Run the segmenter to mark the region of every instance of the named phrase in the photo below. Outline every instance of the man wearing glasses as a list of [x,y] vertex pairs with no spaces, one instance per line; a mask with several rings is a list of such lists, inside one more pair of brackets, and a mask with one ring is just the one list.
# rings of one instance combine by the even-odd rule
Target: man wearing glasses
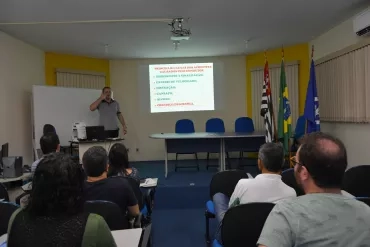
[[334,246],[339,247],[370,246],[370,207],[354,198],[352,198],[342,195],[341,190],[341,184],[347,165],[347,156],[344,144],[339,140],[327,134],[318,132],[307,135],[303,140],[302,144],[298,150],[297,155],[293,161],[295,164],[294,169],[297,182],[305,192],[305,195],[279,203],[274,208],[268,217],[266,221],[258,242],[259,247],[272,247],[276,246],[283,247],[299,246],[312,247]]

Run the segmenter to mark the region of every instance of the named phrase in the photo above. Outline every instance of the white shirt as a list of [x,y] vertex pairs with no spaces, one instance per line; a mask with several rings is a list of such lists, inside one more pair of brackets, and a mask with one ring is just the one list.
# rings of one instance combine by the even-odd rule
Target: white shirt
[[237,198],[241,202],[238,204],[245,204],[255,202],[270,202],[275,203],[280,200],[285,199],[291,197],[296,197],[296,193],[294,189],[285,184],[281,179],[281,176],[276,174],[261,174],[252,179],[242,179],[238,182],[230,199],[229,208]]

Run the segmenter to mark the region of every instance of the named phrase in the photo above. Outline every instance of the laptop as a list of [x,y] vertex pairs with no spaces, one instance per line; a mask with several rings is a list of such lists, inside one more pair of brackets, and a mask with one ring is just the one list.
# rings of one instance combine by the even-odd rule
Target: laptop
[[105,135],[104,126],[86,126],[86,136],[87,140],[104,140],[106,139]]

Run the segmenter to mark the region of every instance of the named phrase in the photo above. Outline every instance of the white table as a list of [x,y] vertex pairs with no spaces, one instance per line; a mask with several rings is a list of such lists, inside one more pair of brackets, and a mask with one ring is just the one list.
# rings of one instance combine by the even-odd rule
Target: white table
[[7,183],[16,181],[25,180],[26,180],[32,177],[32,173],[28,172],[27,173],[23,173],[23,175],[15,178],[3,178],[1,174],[0,177],[0,183]]
[[120,143],[125,139],[121,138],[117,138],[113,139],[100,140],[92,141],[71,141],[71,149],[74,144],[78,145],[79,155],[79,160],[82,165],[82,158],[85,152],[90,148],[94,146],[100,146],[102,147],[108,152],[113,145],[117,143]]
[[[122,230],[112,231],[112,233],[113,237],[117,245],[117,247],[138,247],[139,245],[142,232],[142,228],[137,228],[135,229]],[[7,239],[7,234],[5,234],[0,237],[0,245],[6,241]]]
[[140,242],[140,240],[142,233],[142,229],[140,228],[135,228],[137,229],[132,229],[122,230],[112,231],[112,234],[118,247],[138,247]]

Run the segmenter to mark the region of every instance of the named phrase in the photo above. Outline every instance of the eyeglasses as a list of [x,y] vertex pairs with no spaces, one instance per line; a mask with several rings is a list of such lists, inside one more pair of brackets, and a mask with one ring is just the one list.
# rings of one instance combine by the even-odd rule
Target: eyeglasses
[[298,164],[298,165],[303,166],[304,166],[304,165],[300,163],[296,160],[296,156],[294,156],[290,158],[290,161],[293,167]]

